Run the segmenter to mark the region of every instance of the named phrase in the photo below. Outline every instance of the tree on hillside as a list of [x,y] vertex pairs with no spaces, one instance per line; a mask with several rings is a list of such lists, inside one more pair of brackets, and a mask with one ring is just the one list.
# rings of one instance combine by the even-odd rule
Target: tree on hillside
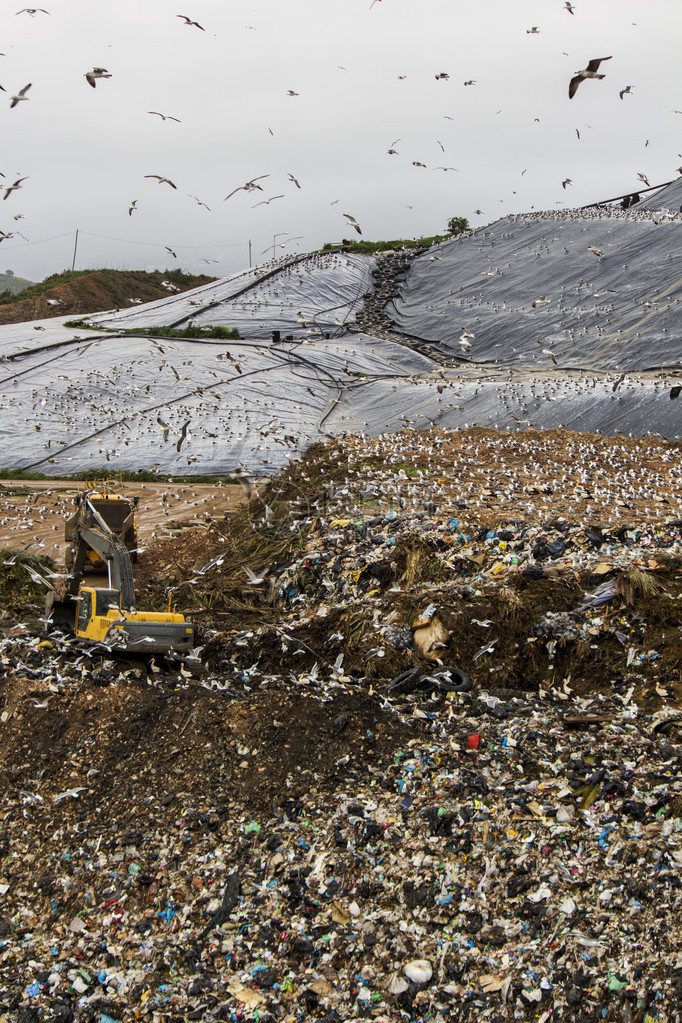
[[447,234],[452,236],[461,234],[470,229],[468,219],[464,217],[453,217],[448,220],[446,232]]

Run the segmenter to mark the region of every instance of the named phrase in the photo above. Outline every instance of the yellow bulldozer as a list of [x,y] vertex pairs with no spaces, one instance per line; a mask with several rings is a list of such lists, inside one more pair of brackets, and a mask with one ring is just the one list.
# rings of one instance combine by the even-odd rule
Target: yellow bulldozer
[[[129,499],[100,490],[77,495],[75,512],[66,522],[65,533],[70,543],[66,558],[67,576],[55,578],[46,599],[46,617],[53,625],[66,629],[88,644],[100,644],[116,652],[131,653],[151,653],[180,658],[190,653],[194,643],[194,630],[181,613],[171,611],[153,612],[136,610],[132,563],[137,547],[137,498]],[[84,581],[86,570],[107,572],[107,585],[87,585]]]

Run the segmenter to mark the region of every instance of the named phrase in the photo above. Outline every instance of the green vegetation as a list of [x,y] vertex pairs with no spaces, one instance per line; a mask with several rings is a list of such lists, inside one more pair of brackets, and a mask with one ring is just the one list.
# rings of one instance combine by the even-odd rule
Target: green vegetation
[[123,470],[112,472],[110,468],[99,467],[85,470],[67,475],[49,475],[34,471],[11,468],[0,469],[0,480],[29,481],[54,481],[63,482],[102,481],[143,483],[148,482],[171,482],[181,484],[199,483],[214,484],[240,484],[239,477],[229,475],[204,474],[180,475],[175,473],[167,474],[156,473],[149,470]]
[[461,217],[453,217],[448,220],[447,231],[448,236],[456,236],[470,230],[470,226],[467,218]]
[[9,621],[21,621],[31,629],[40,629],[40,619],[44,612],[45,588],[32,578],[27,568],[35,570],[42,574],[46,569],[55,570],[54,562],[49,558],[41,558],[30,552],[0,548],[0,608]]
[[45,292],[62,284],[67,283],[80,277],[95,272],[91,270],[85,270],[81,271],[64,271],[60,274],[55,274],[46,278],[41,282],[36,283],[15,295],[5,291],[0,297],[0,304],[8,304],[15,301],[36,297]]
[[85,319],[67,320],[62,326],[69,328],[86,329],[122,335],[153,337],[171,339],[175,338],[186,339],[214,339],[235,340],[240,338],[238,330],[222,326],[190,327],[179,329],[159,326],[153,327],[140,327],[121,330],[92,323]]
[[[125,277],[129,274],[141,275],[142,279],[157,285],[163,280],[174,284],[181,290],[186,290],[212,282],[216,278],[205,275],[197,275],[187,274],[178,269],[161,271],[155,270],[150,272],[142,271],[122,271],[103,269],[96,270],[91,268],[77,271],[65,270],[59,273],[48,276],[42,282],[34,283],[17,294],[13,293],[9,290],[0,293],[0,304],[7,304],[29,298],[36,297],[63,284],[69,283],[89,275],[112,275]],[[100,282],[105,289],[115,293],[115,289],[108,285],[102,278]],[[2,283],[7,283],[1,274]]]
[[340,243],[325,243],[320,251],[326,252],[331,251],[341,251],[365,254],[372,254],[386,250],[405,248],[413,248],[421,246],[427,247],[448,239],[446,235],[436,235],[414,239],[401,239],[372,242],[368,241],[344,241]]
[[365,254],[373,254],[379,252],[404,248],[427,247],[447,240],[452,237],[470,230],[467,218],[461,217],[453,217],[449,219],[445,234],[408,239],[381,240],[374,242],[366,240],[351,240],[345,239],[339,243],[325,243],[320,251],[341,251]]
[[34,282],[15,276],[11,270],[6,270],[4,274],[0,272],[0,299],[10,298],[15,295],[23,292],[34,283]]

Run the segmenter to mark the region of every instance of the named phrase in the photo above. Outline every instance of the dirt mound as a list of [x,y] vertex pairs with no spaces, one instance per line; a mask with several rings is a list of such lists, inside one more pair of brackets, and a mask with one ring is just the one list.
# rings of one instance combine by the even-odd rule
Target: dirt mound
[[149,302],[167,297],[171,294],[189,290],[211,282],[216,278],[203,275],[149,273],[138,271],[99,270],[79,276],[32,297],[21,298],[10,303],[0,305],[0,324],[16,323],[59,316],[76,316],[113,309],[126,308],[135,304]]
[[333,788],[340,769],[335,762],[343,756],[353,761],[343,770],[346,775],[381,750],[381,758],[389,758],[396,744],[410,739],[410,729],[379,708],[377,699],[362,691],[342,691],[331,699],[315,692],[314,680],[296,685],[282,679],[250,678],[240,672],[220,690],[209,689],[176,673],[146,671],[142,662],[123,664],[94,659],[85,672],[64,664],[61,679],[68,687],[55,687],[54,676],[30,677],[50,651],[39,657],[31,653],[31,642],[18,637],[12,653],[26,668],[3,679],[3,752],[0,761],[1,784],[25,789],[39,771],[42,792],[50,797],[64,790],[82,787],[78,806],[94,808],[101,800],[128,802],[150,797],[168,806],[179,791],[218,800],[226,788],[237,788],[247,804],[265,810],[282,796],[283,779],[291,775],[297,780],[287,788],[293,798],[308,788],[314,773],[319,788]]

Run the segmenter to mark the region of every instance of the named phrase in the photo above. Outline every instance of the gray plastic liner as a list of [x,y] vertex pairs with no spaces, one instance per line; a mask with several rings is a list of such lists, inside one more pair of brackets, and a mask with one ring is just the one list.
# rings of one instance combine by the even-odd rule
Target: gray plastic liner
[[682,209],[682,177],[679,177],[677,180],[655,192],[646,195],[644,199],[632,208],[636,210],[647,210],[679,213]]
[[[163,472],[224,472],[241,465],[260,475],[275,471],[312,442],[331,435],[324,422],[342,401],[352,381],[388,376],[398,378],[431,371],[432,361],[403,346],[360,335],[339,341],[297,342],[289,343],[170,340],[118,334],[70,336],[59,322],[43,321],[52,325],[30,339],[31,323],[0,328],[0,446],[2,467],[30,469],[59,474],[95,467],[153,469]],[[35,346],[27,351],[27,337]]]
[[269,475],[315,441],[344,433],[363,432],[373,436],[405,428],[491,426],[509,429],[564,427],[639,436],[653,431],[670,438],[680,438],[680,402],[669,399],[673,378],[588,373],[504,371],[467,366],[449,371],[403,345],[359,334],[339,339],[288,343],[169,340],[116,334],[75,336],[58,321],[45,320],[45,330],[35,334],[31,323],[0,328],[0,462],[4,468],[33,469],[57,475],[88,469],[153,469],[168,473],[228,472],[241,465],[255,475]]
[[190,321],[197,326],[221,325],[238,329],[241,336],[251,339],[270,338],[273,331],[298,338],[338,333],[362,305],[364,296],[371,288],[371,272],[375,262],[373,256],[339,253],[317,253],[271,261],[251,270],[185,293],[135,308],[97,315],[89,318],[94,324],[124,329],[140,326],[161,326],[186,327]]
[[[682,216],[664,217],[649,211],[591,210],[511,216],[431,250],[414,261],[396,299],[387,309],[400,333],[431,342],[444,354],[474,362],[553,368],[552,355],[560,368],[645,370],[678,365],[680,356],[682,273]],[[470,349],[459,344],[464,329],[475,337],[463,336]]]
[[[65,327],[63,318],[0,327],[0,466],[63,474],[86,469],[155,469],[167,473],[226,473],[241,465],[255,475],[270,475],[315,441],[347,432],[375,435],[404,428],[493,426],[508,429],[565,427],[608,434],[682,436],[682,397],[672,400],[680,380],[680,216],[649,212],[576,212],[511,217],[418,256],[390,310],[403,334],[402,342],[343,332],[371,287],[372,257],[324,253],[277,261],[161,302],[91,317],[92,324],[120,329],[207,323],[238,327],[246,341],[163,339]],[[453,362],[451,369],[408,347],[422,337]],[[271,342],[273,330],[296,336],[294,342]]]

